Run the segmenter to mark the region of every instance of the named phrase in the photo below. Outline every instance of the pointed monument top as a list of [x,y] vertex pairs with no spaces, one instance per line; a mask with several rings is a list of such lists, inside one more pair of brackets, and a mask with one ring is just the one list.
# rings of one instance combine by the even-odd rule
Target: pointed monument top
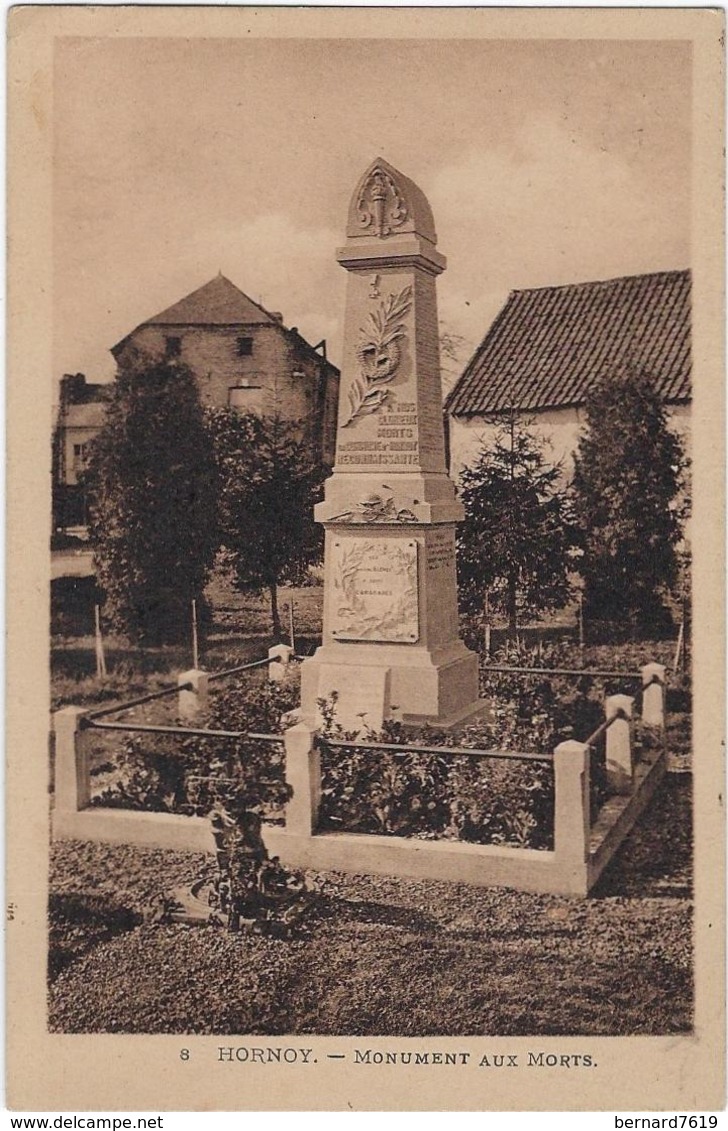
[[359,181],[350,202],[347,226],[347,238],[369,237],[383,239],[391,235],[414,234],[436,245],[437,239],[432,211],[424,194],[415,183],[380,157],[371,163]]

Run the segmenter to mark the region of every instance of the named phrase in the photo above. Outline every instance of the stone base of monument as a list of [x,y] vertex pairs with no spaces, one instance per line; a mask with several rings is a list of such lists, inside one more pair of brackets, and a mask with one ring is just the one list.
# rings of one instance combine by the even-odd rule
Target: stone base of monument
[[266,897],[267,906],[247,915],[232,913],[226,915],[217,907],[213,885],[207,881],[199,880],[190,886],[174,888],[167,906],[166,920],[172,923],[194,926],[223,926],[231,930],[249,933],[287,935],[297,926],[310,910],[313,889],[309,888],[299,891],[282,893],[277,899],[270,895]]
[[304,661],[301,670],[301,718],[316,727],[322,721],[319,700],[335,701],[335,721],[348,731],[380,730],[385,721],[393,720],[414,726],[430,725],[439,729],[449,729],[488,714],[490,704],[478,697],[478,662],[476,656],[458,642],[440,653],[408,646],[405,655],[396,645],[364,644],[339,646],[335,644],[321,646],[313,657]]

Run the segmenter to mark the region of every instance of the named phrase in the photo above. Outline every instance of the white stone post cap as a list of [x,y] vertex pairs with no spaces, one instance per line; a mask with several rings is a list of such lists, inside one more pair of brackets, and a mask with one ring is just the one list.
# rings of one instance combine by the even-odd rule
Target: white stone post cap
[[200,669],[190,669],[190,670],[183,672],[178,675],[178,685],[184,683],[190,683],[194,684],[200,681],[200,680],[209,678],[209,673]]
[[635,699],[625,694],[616,694],[605,697],[605,713],[608,719],[618,716],[621,711],[630,719],[633,715],[634,711]]
[[656,662],[652,662],[645,665],[640,669],[643,680],[643,687],[655,682],[665,684],[666,666]]
[[568,740],[559,744],[555,749],[554,754],[564,756],[576,756],[587,752],[589,748],[587,744],[574,740]]
[[88,715],[91,710],[87,707],[82,707],[74,705],[68,705],[58,709],[53,712],[54,727],[58,722],[65,726],[70,724],[71,721],[80,719]]

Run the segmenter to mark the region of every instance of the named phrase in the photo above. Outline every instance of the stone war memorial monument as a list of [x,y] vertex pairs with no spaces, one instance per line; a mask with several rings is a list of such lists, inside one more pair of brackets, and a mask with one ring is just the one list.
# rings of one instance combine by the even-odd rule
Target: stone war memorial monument
[[477,658],[458,637],[454,531],[464,514],[446,469],[439,352],[436,283],[447,262],[438,250],[432,210],[420,188],[380,158],[368,168],[356,188],[349,207],[345,245],[337,251],[337,261],[348,271],[343,356],[335,466],[314,516],[325,528],[323,641],[316,654],[302,664],[302,718],[314,725],[320,699],[337,694],[336,719],[347,729],[380,728],[385,719],[449,728],[479,712]]

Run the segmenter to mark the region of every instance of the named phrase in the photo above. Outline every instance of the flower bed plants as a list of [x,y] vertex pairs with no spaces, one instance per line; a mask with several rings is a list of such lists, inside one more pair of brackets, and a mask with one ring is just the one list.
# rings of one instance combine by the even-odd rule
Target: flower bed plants
[[[357,738],[353,747],[330,747],[325,739],[355,740],[336,723],[336,698],[320,702],[324,723],[322,735],[322,795],[319,824],[325,830],[449,839],[547,849],[553,847],[553,771],[548,762],[507,762],[448,753],[453,746],[481,749],[494,747],[493,727],[474,724],[455,735],[428,728],[405,728],[396,723],[386,723],[381,733],[369,732],[365,739]],[[397,747],[410,743],[442,747],[442,755],[397,751]],[[372,742],[392,744],[392,753],[360,745],[368,737]]]
[[[290,792],[285,782],[283,744],[233,738],[215,739],[121,732],[114,758],[98,768],[106,772],[108,782],[93,796],[92,803],[103,807],[204,816],[228,794],[231,785],[244,796],[251,809],[268,818],[279,816]],[[292,683],[271,683],[247,686],[232,682],[211,695],[207,715],[196,722],[195,727],[272,734],[282,733],[281,717],[298,702],[298,688]]]
[[[481,694],[490,704],[489,720],[448,733],[387,722],[380,733],[347,734],[336,720],[336,696],[322,703],[322,791],[320,822],[321,830],[449,839],[541,849],[553,848],[554,773],[549,761],[507,760],[451,754],[452,747],[520,752],[549,758],[560,743],[570,739],[584,741],[604,720],[604,695],[623,691],[639,697],[639,678],[632,679],[650,655],[631,646],[607,654],[575,656],[573,646],[510,647],[481,668]],[[267,819],[281,819],[289,792],[285,781],[283,744],[246,739],[214,739],[131,734],[120,741],[111,777],[94,799],[94,805],[205,816],[222,799],[223,782],[242,791],[251,810]],[[201,727],[283,735],[283,715],[298,704],[299,692],[295,676],[282,683],[251,684],[249,677],[215,690]],[[592,821],[607,797],[604,736],[592,749],[590,782]],[[566,668],[588,665],[624,672],[624,676],[569,675],[492,670],[505,667]],[[637,753],[657,740],[636,723]],[[426,754],[397,749],[412,743],[441,747],[443,752]],[[331,747],[326,740],[352,741],[352,747]],[[366,740],[393,748],[383,751],[365,746]],[[689,688],[680,688],[680,694],[689,697]]]

